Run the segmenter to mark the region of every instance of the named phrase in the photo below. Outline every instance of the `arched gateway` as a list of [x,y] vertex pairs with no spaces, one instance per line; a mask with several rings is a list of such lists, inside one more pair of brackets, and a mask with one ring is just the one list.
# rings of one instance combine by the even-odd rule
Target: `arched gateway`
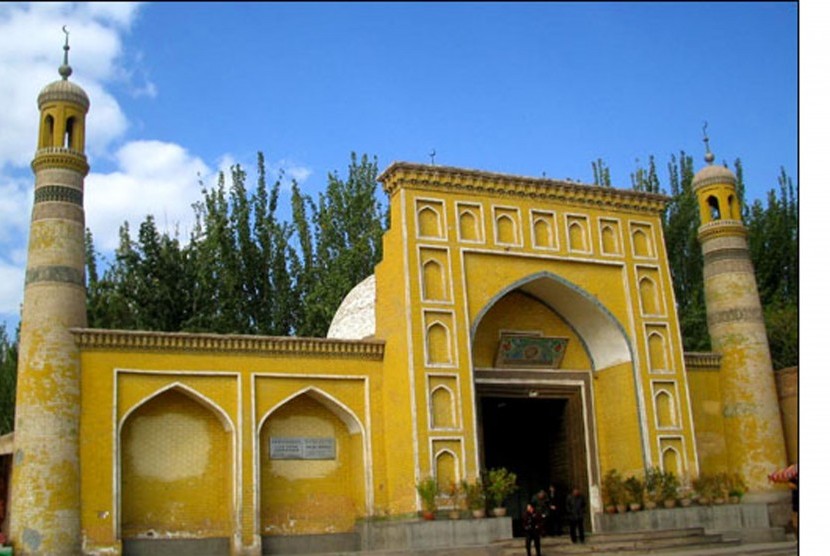
[[[521,489],[512,500],[514,517],[530,494],[553,483],[563,495],[575,485],[590,495],[592,510],[600,510],[601,475],[613,468],[625,475],[643,473],[647,467],[669,464],[680,473],[698,468],[679,332],[659,219],[665,197],[578,184],[441,167],[395,163],[380,178],[390,196],[392,224],[384,242],[384,261],[376,268],[376,337],[386,340],[386,376],[394,379],[386,391],[409,401],[413,423],[411,482],[421,476],[445,474],[449,455],[458,463],[457,480],[474,478],[485,468],[506,467],[518,474]],[[451,426],[435,426],[447,422],[449,402],[458,416]],[[402,499],[410,486],[404,484],[399,494]]]

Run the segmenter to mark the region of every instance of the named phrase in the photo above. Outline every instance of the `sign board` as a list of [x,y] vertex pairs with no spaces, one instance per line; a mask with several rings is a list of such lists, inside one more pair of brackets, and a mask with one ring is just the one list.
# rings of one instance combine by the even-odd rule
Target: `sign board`
[[270,437],[269,441],[270,455],[270,459],[277,460],[331,460],[336,459],[335,438],[311,438],[289,437]]
[[568,338],[558,337],[546,337],[539,335],[514,333],[502,333],[499,343],[495,365],[497,367],[543,368],[556,369],[560,367],[568,342]]

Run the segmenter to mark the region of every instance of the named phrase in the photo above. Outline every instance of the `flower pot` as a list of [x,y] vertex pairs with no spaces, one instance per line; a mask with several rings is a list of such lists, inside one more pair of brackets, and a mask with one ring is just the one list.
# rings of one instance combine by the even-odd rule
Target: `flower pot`
[[449,519],[455,520],[460,519],[460,511],[456,510],[449,510],[448,515]]
[[721,505],[725,504],[725,498],[721,497],[716,497],[713,499],[713,503],[716,505]]
[[629,510],[633,512],[640,511],[642,506],[638,503],[630,503],[629,506]]
[[676,500],[674,499],[665,499],[663,503],[664,507],[668,509],[674,508],[676,505]]
[[627,510],[627,505],[625,504],[617,504],[616,507],[617,513],[619,513],[621,514],[626,512]]
[[657,504],[654,500],[649,500],[644,503],[644,508],[647,510],[652,510],[657,508]]
[[422,510],[421,514],[422,518],[422,519],[431,521],[435,519],[435,512],[427,510]]
[[507,511],[505,507],[496,507],[492,509],[492,515],[495,517],[503,517],[506,515]]
[[741,500],[741,498],[742,497],[734,495],[736,496],[730,496],[729,499],[729,503],[732,504],[740,504]]
[[687,507],[691,506],[692,502],[693,501],[689,498],[684,498],[679,500],[679,502],[682,507]]
[[701,495],[698,499],[698,504],[703,505],[709,505],[710,501],[708,497],[702,496]]
[[486,515],[486,511],[483,509],[472,509],[472,514],[474,518],[479,519],[484,518]]

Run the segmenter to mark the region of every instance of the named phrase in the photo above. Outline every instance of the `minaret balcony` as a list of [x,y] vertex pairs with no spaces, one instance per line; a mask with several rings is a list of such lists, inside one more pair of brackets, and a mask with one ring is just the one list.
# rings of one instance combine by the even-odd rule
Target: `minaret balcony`
[[50,168],[65,168],[74,170],[86,175],[89,170],[89,165],[86,157],[84,153],[73,149],[62,147],[45,147],[37,150],[31,165],[34,172]]
[[698,238],[701,242],[713,237],[729,235],[736,236],[747,236],[747,230],[743,223],[739,220],[729,219],[722,219],[709,222],[700,226],[698,230]]

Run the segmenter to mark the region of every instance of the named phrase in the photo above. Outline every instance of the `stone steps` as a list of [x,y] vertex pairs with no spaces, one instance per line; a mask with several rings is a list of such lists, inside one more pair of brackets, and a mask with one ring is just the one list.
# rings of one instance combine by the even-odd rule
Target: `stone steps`
[[[545,538],[542,543],[542,554],[627,554],[652,553],[656,551],[693,550],[698,553],[713,547],[728,547],[740,545],[740,539],[725,539],[719,534],[706,534],[702,527],[693,529],[625,532],[621,533],[600,533],[586,535],[586,544],[572,544],[569,537]],[[524,539],[514,539],[500,543],[502,556],[522,556],[526,554]]]

